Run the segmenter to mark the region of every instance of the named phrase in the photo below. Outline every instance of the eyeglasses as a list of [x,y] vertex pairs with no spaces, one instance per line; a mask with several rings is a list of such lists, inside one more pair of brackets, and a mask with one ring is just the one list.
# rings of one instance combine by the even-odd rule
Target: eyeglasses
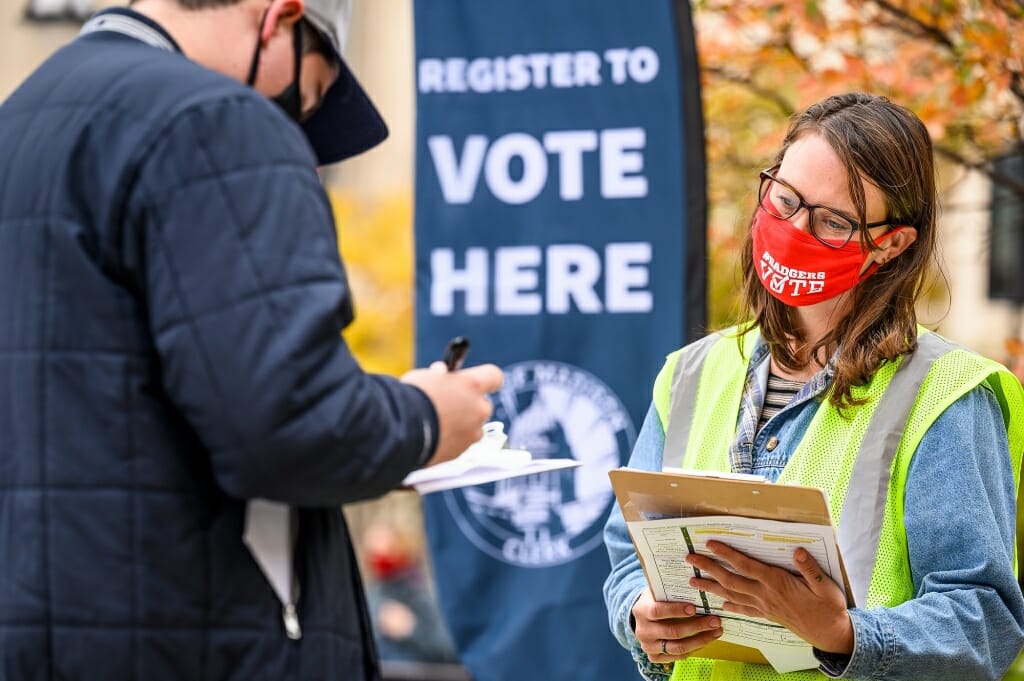
[[[821,205],[810,204],[790,185],[774,176],[771,172],[777,170],[777,166],[760,172],[760,185],[758,195],[759,208],[779,219],[790,220],[804,207],[808,213],[808,222],[813,236],[824,245],[836,249],[844,247],[860,229],[860,222],[834,209]],[[891,224],[892,220],[887,219],[878,222],[866,223],[865,228],[873,228]]]

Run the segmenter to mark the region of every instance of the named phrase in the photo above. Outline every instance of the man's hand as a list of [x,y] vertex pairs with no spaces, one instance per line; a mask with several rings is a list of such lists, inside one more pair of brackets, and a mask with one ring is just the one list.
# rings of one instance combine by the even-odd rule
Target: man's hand
[[717,639],[722,635],[720,620],[714,616],[696,616],[696,608],[690,603],[654,601],[649,589],[645,589],[631,610],[636,623],[634,632],[643,650],[654,663],[670,663],[686,659],[697,650]]
[[419,388],[431,399],[437,413],[439,426],[438,443],[434,456],[426,465],[432,465],[455,458],[483,436],[482,426],[490,417],[494,408],[487,395],[498,390],[503,382],[503,372],[491,363],[453,372],[448,371],[443,363],[437,361],[428,369],[411,370],[400,379]]
[[783,626],[823,652],[851,654],[854,646],[854,634],[842,589],[825,575],[812,556],[801,547],[794,552],[793,563],[800,575],[795,575],[788,570],[759,562],[719,542],[709,541],[706,546],[722,563],[693,553],[686,558],[687,562],[700,570],[704,578],[691,579],[691,586],[725,598],[724,611],[767,619]]

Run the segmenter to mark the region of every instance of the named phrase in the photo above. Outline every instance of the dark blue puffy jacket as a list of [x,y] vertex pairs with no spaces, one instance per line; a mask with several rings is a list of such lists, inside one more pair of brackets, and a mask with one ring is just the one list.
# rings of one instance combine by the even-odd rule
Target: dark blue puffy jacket
[[[360,370],[338,333],[352,319],[349,292],[338,255],[331,209],[318,180],[312,151],[298,127],[253,90],[171,53],[119,34],[94,32],[56,52],[0,108],[0,680],[58,680],[374,679],[378,676],[357,569],[339,505],[386,492],[431,455],[437,417],[422,391]],[[290,641],[283,630],[280,603],[241,540],[246,498],[282,500],[301,508],[296,567],[300,579],[302,640]]]

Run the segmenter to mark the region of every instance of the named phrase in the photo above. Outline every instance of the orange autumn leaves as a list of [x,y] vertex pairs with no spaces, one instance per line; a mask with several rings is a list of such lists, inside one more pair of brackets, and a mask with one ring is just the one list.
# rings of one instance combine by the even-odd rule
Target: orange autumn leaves
[[849,91],[865,91],[885,95],[915,111],[930,129],[940,159],[988,171],[987,161],[1024,142],[1024,5],[1015,0],[712,0],[692,0],[703,79],[711,225],[709,230],[710,290],[709,309],[712,323],[726,321],[733,303],[728,292],[735,289],[735,248],[728,243],[747,226],[757,170],[768,164],[779,144],[789,115],[830,94]]
[[1010,143],[1021,141],[1024,108],[1024,5],[1015,0],[749,0],[739,3],[728,0],[696,0],[694,10],[700,56],[712,93],[720,83],[745,84],[748,93],[773,106],[775,115],[783,117],[837,91],[861,90],[887,95],[914,110],[928,125],[936,142],[974,158],[1002,153]]

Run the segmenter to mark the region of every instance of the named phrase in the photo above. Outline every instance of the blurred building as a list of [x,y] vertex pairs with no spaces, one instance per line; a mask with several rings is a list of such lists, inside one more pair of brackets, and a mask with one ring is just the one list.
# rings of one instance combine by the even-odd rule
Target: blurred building
[[96,10],[95,0],[26,0],[27,4],[24,14],[27,19],[38,22],[58,22],[81,23]]
[[349,192],[367,193],[373,196],[387,196],[405,192],[411,198],[413,188],[415,127],[414,49],[412,0],[390,0],[386,2],[354,0],[352,22],[345,51],[347,61],[381,112],[390,130],[388,139],[370,152],[338,166],[330,172],[329,181]]
[[[948,296],[932,294],[928,305],[921,310],[920,320],[929,326],[936,325],[941,333],[962,344],[997,360],[1005,361],[1006,339],[1010,337],[1024,337],[1024,324],[1020,307],[1009,302],[988,299],[991,183],[982,173],[944,165],[940,171],[941,186],[946,188],[940,195],[941,206],[939,240],[939,256],[948,278]],[[1020,276],[1024,277],[1024,263]]]
[[26,13],[30,7],[29,0],[4,0],[0,5],[0,99],[4,98],[49,54],[72,38],[77,33],[78,27],[71,23],[34,23],[26,20]]

